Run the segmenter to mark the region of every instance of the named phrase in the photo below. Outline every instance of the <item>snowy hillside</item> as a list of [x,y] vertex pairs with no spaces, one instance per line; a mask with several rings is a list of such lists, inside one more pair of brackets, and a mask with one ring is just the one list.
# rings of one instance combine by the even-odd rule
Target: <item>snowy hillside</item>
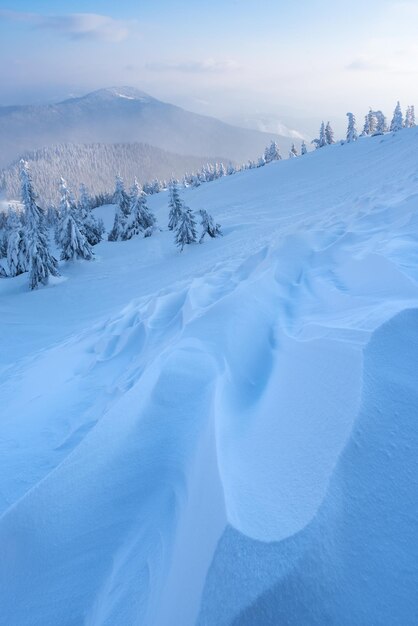
[[[98,244],[95,261],[60,265],[61,278],[52,279],[50,286],[30,293],[25,275],[0,281],[0,412],[0,547],[0,621],[8,626],[256,626],[392,625],[413,626],[418,612],[418,501],[418,386],[418,128],[323,148],[304,156],[236,174],[184,192],[184,201],[193,209],[207,208],[222,225],[224,237],[176,250],[167,225],[167,193],[151,196],[149,203],[164,230],[150,237]],[[111,227],[113,207],[97,209]]]
[[288,138],[269,133],[236,127],[210,117],[199,115],[160,101],[131,87],[121,87],[98,90],[79,98],[74,98],[52,105],[0,107],[0,167],[6,167],[29,151],[63,143],[124,143],[139,142],[182,155],[215,158],[222,157],[240,162],[257,158],[271,139],[277,139],[286,155],[293,142]]

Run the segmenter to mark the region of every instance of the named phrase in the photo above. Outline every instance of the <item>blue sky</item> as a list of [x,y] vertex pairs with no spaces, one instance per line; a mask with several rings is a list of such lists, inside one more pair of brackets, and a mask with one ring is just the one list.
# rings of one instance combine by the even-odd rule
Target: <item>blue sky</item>
[[349,109],[360,115],[370,106],[391,110],[397,97],[407,104],[418,100],[418,2],[390,0],[345,3],[328,0],[216,0],[201,2],[160,0],[136,2],[92,1],[0,0],[0,104],[48,101],[110,85],[129,84],[190,109],[240,123],[276,124],[280,119],[303,130],[322,117],[344,123],[345,112]]

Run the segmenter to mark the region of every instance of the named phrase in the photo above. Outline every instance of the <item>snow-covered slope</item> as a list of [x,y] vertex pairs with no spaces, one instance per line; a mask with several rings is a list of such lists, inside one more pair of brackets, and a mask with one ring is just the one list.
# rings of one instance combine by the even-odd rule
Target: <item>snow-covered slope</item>
[[[413,625],[418,611],[417,397],[418,345],[418,128],[346,145],[327,147],[306,156],[234,175],[183,193],[192,209],[207,208],[223,226],[224,238],[188,247],[180,255],[166,229],[150,238],[98,245],[96,261],[62,266],[62,277],[45,289],[28,293],[24,276],[0,282],[1,453],[0,458],[0,601],[3,622],[9,626],[252,625]],[[167,223],[167,196],[163,193],[149,199],[162,227]],[[99,211],[111,222],[112,206]]]
[[213,118],[192,113],[174,105],[160,101],[131,87],[121,87],[98,90],[79,98],[74,98],[55,104],[48,105],[0,107],[0,167],[7,167],[26,152],[62,143],[84,144],[89,143],[127,143],[136,142],[145,143],[163,150],[189,156],[216,158],[220,156],[240,162],[258,158],[272,139],[279,140],[285,155],[290,148],[292,139],[274,134],[233,126]]

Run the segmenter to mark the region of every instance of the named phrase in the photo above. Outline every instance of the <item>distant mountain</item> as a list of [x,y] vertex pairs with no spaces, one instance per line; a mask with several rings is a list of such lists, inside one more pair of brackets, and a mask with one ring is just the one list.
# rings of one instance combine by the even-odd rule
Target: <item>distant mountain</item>
[[82,97],[69,99],[59,103],[50,105],[0,107],[0,167],[6,166],[27,151],[62,143],[113,143],[140,142],[183,155],[214,157],[222,155],[226,158],[239,162],[257,158],[271,139],[277,140],[286,156],[292,139],[269,133],[236,127],[213,118],[196,114],[170,104],[162,102],[132,87],[100,89]]
[[[195,172],[208,162],[209,158],[180,155],[162,150],[148,145],[136,143],[125,143],[123,144],[61,144],[37,150],[24,154],[25,159],[29,162],[34,185],[41,204],[57,203],[59,196],[59,180],[61,176],[65,177],[71,189],[77,191],[81,183],[87,184],[90,192],[94,194],[113,190],[115,175],[120,174],[129,186],[136,177],[141,184],[155,178],[166,180],[173,176],[180,178],[187,172]],[[19,159],[0,172],[0,189],[4,190],[6,198],[15,199],[20,198]]]

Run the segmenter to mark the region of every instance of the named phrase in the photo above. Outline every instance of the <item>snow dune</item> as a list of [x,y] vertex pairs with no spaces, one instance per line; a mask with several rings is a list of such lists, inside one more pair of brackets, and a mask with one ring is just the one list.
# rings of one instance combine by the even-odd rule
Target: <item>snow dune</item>
[[[333,146],[304,157],[241,173],[183,193],[191,209],[206,208],[224,225],[224,238],[176,252],[169,231],[145,240],[99,244],[96,262],[62,266],[63,277],[46,289],[28,294],[24,277],[1,282],[1,341],[0,570],[1,619],[8,625],[169,626],[251,624],[413,624],[417,613],[417,411],[418,221],[417,131],[413,129],[344,146]],[[162,226],[167,222],[166,195],[150,199]],[[111,220],[112,206],[99,210]]]

